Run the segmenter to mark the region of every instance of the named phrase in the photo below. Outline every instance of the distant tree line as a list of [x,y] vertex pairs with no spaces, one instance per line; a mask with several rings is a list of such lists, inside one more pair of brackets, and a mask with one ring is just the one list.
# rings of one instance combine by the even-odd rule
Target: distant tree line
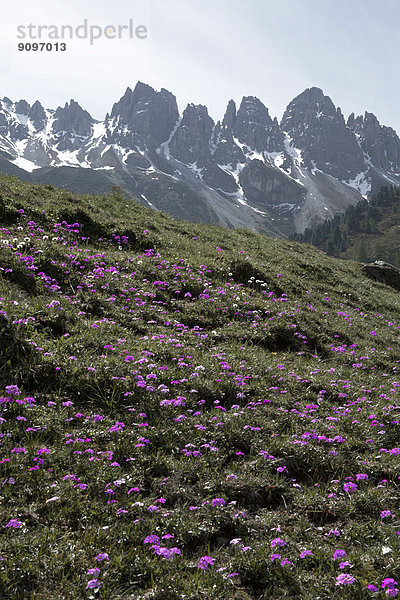
[[[389,186],[391,187],[382,187],[380,191],[369,200],[363,200],[356,204],[348,207],[344,213],[327,220],[312,228],[308,228],[301,234],[296,235],[294,239],[300,242],[309,243],[334,256],[341,256],[347,249],[351,248],[350,257],[361,262],[378,258],[396,264],[400,264],[399,252],[397,247],[390,247],[384,236],[385,230],[395,225],[396,221],[400,221],[400,187]],[[369,243],[367,237],[372,234],[373,242]],[[381,242],[377,236],[382,236]]]

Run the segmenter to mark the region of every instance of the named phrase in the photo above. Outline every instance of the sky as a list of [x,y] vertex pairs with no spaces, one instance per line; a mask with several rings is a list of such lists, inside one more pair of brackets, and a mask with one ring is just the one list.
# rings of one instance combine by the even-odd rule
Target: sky
[[[0,49],[1,97],[6,96],[14,100],[23,98],[32,104],[37,98],[47,108],[56,108],[73,98],[100,121],[127,89],[140,80],[159,90],[164,87],[176,95],[181,112],[189,102],[206,105],[215,120],[222,119],[228,101],[232,98],[239,104],[243,95],[257,96],[267,106],[272,117],[280,119],[288,103],[309,86],[320,87],[347,116],[351,113],[373,112],[382,124],[393,127],[400,135],[400,71],[398,64],[400,53],[400,0],[236,0],[84,0],[19,0],[3,9],[0,27]],[[18,44],[49,42],[66,42],[66,51],[35,51],[18,50]],[[75,31],[79,25],[81,36],[85,33],[85,21],[89,34],[91,26],[99,39],[77,39]],[[65,27],[66,40],[55,39],[61,32],[61,26]],[[42,26],[41,39],[37,39],[38,25]],[[117,29],[131,24],[132,38],[128,29]],[[71,29],[74,39],[67,39]]]

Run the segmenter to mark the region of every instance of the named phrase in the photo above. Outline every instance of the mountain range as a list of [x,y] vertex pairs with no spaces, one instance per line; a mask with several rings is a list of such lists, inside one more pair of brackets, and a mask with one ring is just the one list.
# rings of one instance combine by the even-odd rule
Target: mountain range
[[144,205],[190,221],[220,224],[230,227],[243,227],[277,236],[290,237],[328,218],[344,212],[346,208],[373,194],[386,185],[400,185],[400,139],[392,128],[381,125],[374,114],[366,112],[364,116],[352,115],[346,120],[338,107],[317,87],[308,88],[289,103],[280,122],[271,116],[261,100],[252,96],[243,97],[239,107],[230,99],[223,120],[215,122],[210,116],[206,106],[189,104],[180,115],[175,95],[165,89],[158,91],[139,81],[133,89],[129,88],[102,121],[96,120],[74,100],[54,110],[44,108],[38,100],[31,105],[25,100],[13,101],[6,97],[0,101],[0,172],[17,174],[21,179],[64,187],[75,192],[102,193],[117,185],[125,195],[136,199]]

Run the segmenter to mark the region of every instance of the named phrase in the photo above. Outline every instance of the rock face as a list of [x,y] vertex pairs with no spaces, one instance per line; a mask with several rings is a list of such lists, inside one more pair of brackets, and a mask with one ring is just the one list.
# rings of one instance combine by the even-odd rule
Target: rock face
[[58,141],[57,149],[61,151],[69,150],[67,151],[79,150],[86,138],[92,134],[94,120],[88,112],[82,109],[78,103],[71,99],[70,103],[66,103],[64,108],[58,107],[54,114],[53,131]]
[[252,160],[243,168],[240,174],[240,183],[243,189],[245,196],[256,206],[262,210],[280,207],[290,210],[299,205],[305,194],[305,190],[296,182],[288,178],[283,179],[275,168],[267,165],[260,160]]
[[353,112],[350,116],[347,123],[348,127],[358,136],[359,143],[367,158],[371,163],[380,169],[396,175],[400,175],[400,140],[395,131],[389,127],[381,126],[375,115],[371,113],[365,112],[365,117],[359,116],[356,119]]
[[400,291],[400,269],[399,269],[392,265],[383,261],[376,261],[373,263],[363,264],[362,269],[365,275],[374,280],[379,281],[395,289]]
[[241,149],[234,140],[234,128],[236,121],[236,106],[233,100],[230,100],[229,102],[222,122],[217,122],[214,130],[212,142],[213,148],[212,153],[217,164],[222,165],[230,165],[233,170],[236,170],[238,164],[244,164],[246,161],[246,157]]
[[144,151],[154,151],[163,142],[167,140],[179,118],[179,114],[175,96],[163,88],[159,93],[146,84],[138,82],[133,91],[128,87],[123,97],[113,106],[110,117],[106,118],[107,138],[108,143],[117,143],[124,147],[133,149],[137,148]]
[[281,151],[283,147],[283,135],[277,120],[270,117],[268,110],[262,102],[257,98],[249,96],[243,98],[232,129],[234,136],[249,149],[259,153]]
[[60,133],[64,132],[74,134],[80,136],[87,136],[91,134],[94,121],[90,114],[81,108],[79,104],[73,100],[65,104],[64,108],[59,107],[54,114],[53,132]]
[[185,219],[245,227],[267,233],[286,236],[303,231],[306,227],[339,213],[386,184],[400,184],[400,140],[393,129],[381,125],[373,114],[350,116],[346,123],[340,109],[317,87],[307,89],[289,103],[281,122],[271,116],[265,104],[255,96],[244,96],[238,107],[233,100],[229,100],[223,120],[214,122],[204,105],[189,104],[180,116],[175,95],[164,89],[158,91],[139,81],[133,89],[129,87],[102,121],[97,121],[73,99],[55,110],[45,108],[37,101],[31,106],[25,99],[14,102],[6,97],[0,100],[0,171],[23,173],[32,180],[51,182],[76,190],[104,191],[104,185],[120,185],[125,192],[147,205]]
[[348,181],[353,179],[366,168],[363,153],[353,132],[347,127],[343,116],[339,108],[336,108],[331,99],[318,88],[309,88],[293,100],[288,106],[283,116],[281,125],[292,141],[294,146],[302,150],[304,163],[309,170],[315,168],[340,180]]
[[24,100],[22,99],[15,104],[15,109],[18,114],[27,115],[29,115],[31,106]]
[[46,113],[43,107],[38,100],[32,106],[28,114],[29,118],[33,124],[36,130],[42,130],[46,123],[47,118]]
[[210,147],[211,134],[214,126],[214,122],[208,114],[206,106],[196,106],[190,103],[186,108],[183,113],[182,119],[173,136],[169,145],[170,153],[178,160],[187,164],[195,163],[196,161],[205,159],[211,156]]

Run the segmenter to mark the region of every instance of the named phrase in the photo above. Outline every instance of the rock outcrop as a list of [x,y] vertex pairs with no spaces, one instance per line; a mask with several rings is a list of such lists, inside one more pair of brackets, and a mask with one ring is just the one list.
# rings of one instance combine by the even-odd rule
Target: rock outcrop
[[363,273],[372,279],[378,281],[387,285],[399,291],[400,291],[400,269],[390,264],[383,261],[376,261],[373,263],[367,263],[363,264],[362,269]]

